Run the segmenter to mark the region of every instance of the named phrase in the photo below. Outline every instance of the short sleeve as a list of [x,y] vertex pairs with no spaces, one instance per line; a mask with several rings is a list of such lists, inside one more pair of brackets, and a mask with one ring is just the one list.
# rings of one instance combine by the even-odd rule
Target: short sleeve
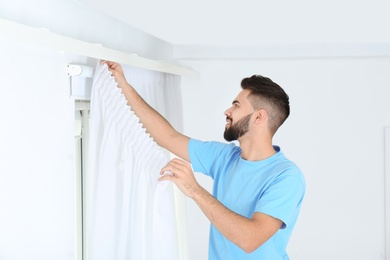
[[205,142],[194,139],[190,139],[188,147],[189,157],[190,155],[190,161],[195,172],[200,172],[205,174],[213,178],[214,178],[214,174],[218,169],[219,165],[217,164],[222,161],[220,160],[222,157],[226,157],[231,153],[230,151],[236,146],[232,145],[218,142]]
[[277,177],[274,180],[267,188],[260,197],[255,208],[255,212],[261,212],[279,219],[283,222],[282,228],[285,228],[291,224],[294,224],[298,215],[305,192],[305,183],[302,174],[299,169],[293,169],[288,169]]

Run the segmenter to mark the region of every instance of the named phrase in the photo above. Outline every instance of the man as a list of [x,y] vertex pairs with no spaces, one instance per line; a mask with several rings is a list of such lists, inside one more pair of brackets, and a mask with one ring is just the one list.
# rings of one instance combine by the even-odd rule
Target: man
[[[178,132],[157,112],[146,103],[126,80],[120,65],[112,62],[106,62],[131,107],[149,133],[159,145],[167,149],[184,160],[172,159],[161,171],[162,176],[159,180],[171,180],[187,196],[194,200],[211,222],[209,252],[209,259],[257,259],[268,260],[289,259],[285,249],[298,216],[305,190],[305,179],[297,166],[285,157],[279,147],[273,146],[272,139],[276,131],[289,115],[289,97],[280,86],[267,78],[256,75],[242,80],[242,90],[225,113],[226,117],[226,124],[224,136],[227,141],[237,140],[241,146],[216,142],[202,142],[188,137]],[[192,168],[197,171],[208,175],[214,179],[213,195],[201,187],[195,179]]]

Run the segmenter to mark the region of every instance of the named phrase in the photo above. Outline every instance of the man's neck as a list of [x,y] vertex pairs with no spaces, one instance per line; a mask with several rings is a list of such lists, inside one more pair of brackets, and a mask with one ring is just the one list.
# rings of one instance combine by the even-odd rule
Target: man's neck
[[249,161],[258,161],[263,160],[270,157],[276,153],[276,152],[272,144],[272,139],[260,140],[255,141],[248,138],[249,139],[239,140],[239,141],[242,152],[241,155],[242,158]]

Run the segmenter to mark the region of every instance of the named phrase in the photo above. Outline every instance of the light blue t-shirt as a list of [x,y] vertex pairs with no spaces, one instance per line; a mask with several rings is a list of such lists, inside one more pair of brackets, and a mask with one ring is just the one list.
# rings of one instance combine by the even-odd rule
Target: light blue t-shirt
[[261,212],[279,219],[283,222],[282,227],[267,241],[256,250],[249,254],[244,251],[224,237],[212,224],[210,228],[209,255],[209,260],[227,260],[231,259],[238,260],[250,259],[273,260],[285,260],[289,258],[286,252],[286,247],[299,213],[305,190],[305,182],[303,174],[296,165],[285,157],[279,147],[274,146],[276,154],[264,160],[258,161],[248,161],[241,158],[241,148],[233,144],[227,144],[216,142],[202,142],[191,138],[189,145],[190,160],[194,171],[203,173],[213,178],[213,196],[229,209],[247,218],[251,218],[254,212]]

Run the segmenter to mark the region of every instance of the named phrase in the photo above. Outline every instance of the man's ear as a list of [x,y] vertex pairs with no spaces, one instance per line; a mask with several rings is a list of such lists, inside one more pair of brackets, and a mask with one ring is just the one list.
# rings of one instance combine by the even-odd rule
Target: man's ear
[[264,123],[268,118],[268,114],[266,110],[264,109],[257,109],[259,110],[255,111],[255,115],[256,115],[254,123],[256,124],[260,123]]

